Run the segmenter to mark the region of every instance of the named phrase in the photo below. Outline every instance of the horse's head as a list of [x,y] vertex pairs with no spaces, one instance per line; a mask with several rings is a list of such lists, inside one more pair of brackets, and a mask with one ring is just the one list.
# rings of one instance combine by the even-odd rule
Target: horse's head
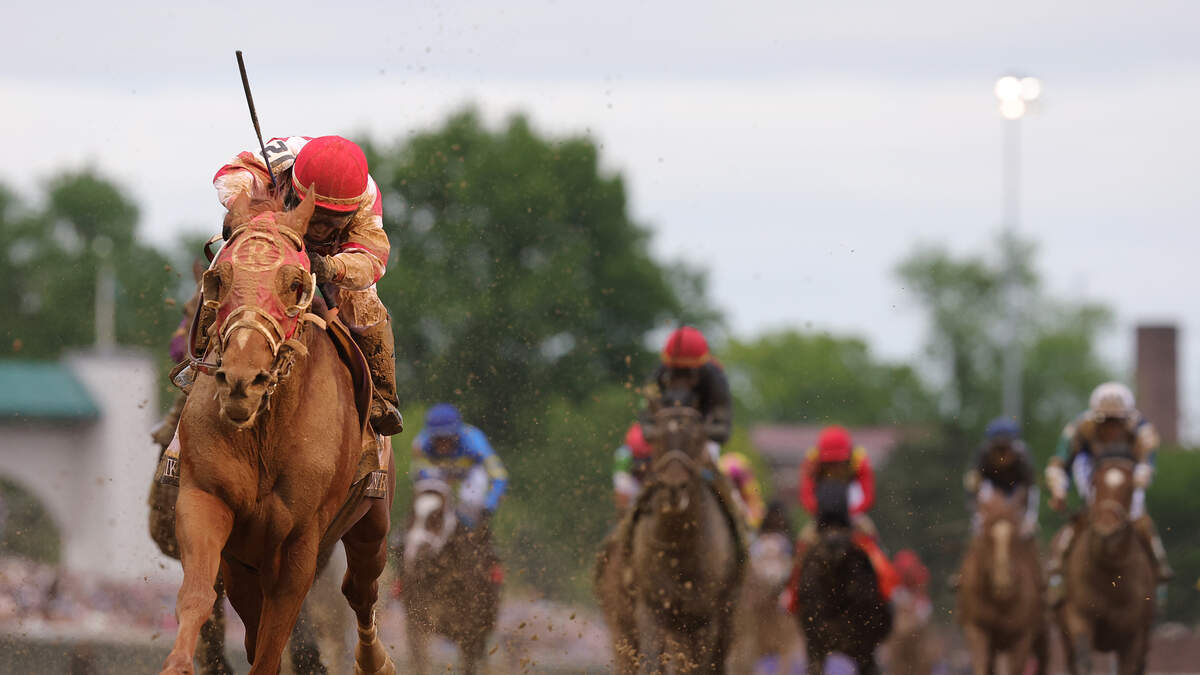
[[233,204],[228,220],[233,226],[230,238],[201,279],[201,296],[204,308],[216,318],[209,328],[209,344],[217,358],[214,373],[222,416],[239,429],[252,426],[280,377],[281,349],[294,336],[302,314],[308,310],[315,292],[315,279],[311,274],[303,238],[315,204],[310,197],[293,211],[283,212],[281,202],[251,203],[244,195]]
[[1025,502],[1025,493],[1023,489],[1011,497],[994,491],[990,498],[979,502],[978,507],[981,523],[979,542],[984,563],[984,576],[994,596],[1001,600],[1010,598],[1016,589],[1012,563],[1015,537],[1019,536],[1022,516],[1019,505]]
[[1133,479],[1134,461],[1114,452],[1100,458],[1092,475],[1092,491],[1093,497],[1089,515],[1091,528],[1102,537],[1108,537],[1128,525],[1135,486]]
[[443,481],[430,479],[419,481],[415,486],[413,504],[405,538],[404,555],[405,569],[410,570],[414,569],[426,559],[441,552],[457,529],[458,522],[453,503],[453,494],[449,485]]
[[656,412],[649,440],[653,445],[651,469],[652,480],[662,488],[656,495],[656,508],[665,513],[683,513],[691,503],[691,488],[695,480],[703,470],[706,435],[698,411],[692,407],[675,405],[661,408]]

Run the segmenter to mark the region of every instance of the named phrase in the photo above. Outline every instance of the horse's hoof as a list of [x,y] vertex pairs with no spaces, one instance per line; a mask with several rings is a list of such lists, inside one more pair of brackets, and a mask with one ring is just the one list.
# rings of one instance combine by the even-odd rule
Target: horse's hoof
[[396,669],[386,650],[378,638],[377,631],[377,625],[372,616],[372,622],[369,628],[365,629],[359,625],[358,631],[359,639],[355,653],[355,660],[354,675],[395,675]]
[[164,663],[159,675],[194,675],[191,659],[186,658],[182,655],[172,652]]
[[385,656],[385,661],[378,669],[371,671],[363,670],[356,661],[354,669],[354,675],[396,675],[396,670],[394,665],[390,658]]

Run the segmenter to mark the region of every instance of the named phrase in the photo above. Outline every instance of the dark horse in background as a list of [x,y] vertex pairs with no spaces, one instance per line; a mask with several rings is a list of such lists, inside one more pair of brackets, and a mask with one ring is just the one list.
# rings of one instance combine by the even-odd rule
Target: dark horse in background
[[892,625],[891,608],[881,595],[875,571],[866,553],[853,542],[848,506],[847,483],[827,478],[817,486],[818,516],[818,540],[805,555],[797,594],[797,619],[805,636],[808,659],[808,672],[812,675],[823,674],[825,660],[832,653],[841,653],[854,661],[861,675],[872,675],[879,672],[874,653],[888,635]]
[[499,562],[489,540],[482,536],[482,525],[472,531],[456,517],[454,494],[449,485],[441,480],[422,480],[415,486],[412,510],[404,541],[400,596],[404,603],[407,619],[407,631],[413,671],[421,675],[431,672],[428,651],[429,637],[437,633],[457,643],[462,657],[462,673],[469,675],[484,666],[486,641],[495,628],[498,616],[502,578]]
[[1133,472],[1134,464],[1126,448],[1114,449],[1108,453],[1101,453],[1091,477],[1093,499],[1087,511],[1064,527],[1078,530],[1064,562],[1065,601],[1056,613],[1070,672],[1079,675],[1091,672],[1093,650],[1116,653],[1119,675],[1135,675],[1145,672],[1155,608],[1154,600],[1156,580],[1154,565],[1149,553],[1139,541],[1130,517],[1134,488]]
[[744,546],[732,507],[714,486],[715,468],[706,455],[707,433],[699,412],[689,406],[671,405],[656,410],[648,437],[654,447],[650,477],[636,504],[622,520],[600,556],[596,574],[596,593],[612,635],[616,672],[625,675],[638,672],[684,672],[723,673],[732,635],[732,618],[745,560]]

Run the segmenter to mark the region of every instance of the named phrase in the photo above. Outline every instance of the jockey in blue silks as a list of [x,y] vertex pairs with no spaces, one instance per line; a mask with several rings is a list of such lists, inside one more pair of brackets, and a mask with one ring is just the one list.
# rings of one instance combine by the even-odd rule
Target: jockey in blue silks
[[458,488],[458,516],[468,527],[473,528],[495,511],[507,487],[508,479],[506,470],[483,433],[474,426],[464,424],[458,411],[453,405],[442,403],[434,406],[427,415],[425,427],[413,441],[412,481],[438,479]]

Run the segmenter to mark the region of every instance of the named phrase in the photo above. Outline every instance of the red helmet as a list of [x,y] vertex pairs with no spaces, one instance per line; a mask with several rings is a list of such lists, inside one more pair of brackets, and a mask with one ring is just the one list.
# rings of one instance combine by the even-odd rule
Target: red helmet
[[646,458],[652,456],[652,448],[646,440],[640,423],[634,422],[627,431],[624,441],[631,451],[633,456],[637,458]]
[[840,426],[830,426],[821,431],[817,439],[818,460],[822,462],[831,462],[846,461],[851,458],[852,450],[852,442],[848,430]]
[[298,197],[306,198],[310,185],[314,188],[316,205],[329,210],[339,212],[357,211],[368,189],[368,168],[365,153],[354,143],[339,136],[322,136],[307,142],[298,153],[293,168],[292,183]]
[[662,360],[665,365],[672,368],[697,368],[710,361],[711,357],[706,339],[698,329],[690,326],[684,326],[675,330],[668,338],[662,352]]

